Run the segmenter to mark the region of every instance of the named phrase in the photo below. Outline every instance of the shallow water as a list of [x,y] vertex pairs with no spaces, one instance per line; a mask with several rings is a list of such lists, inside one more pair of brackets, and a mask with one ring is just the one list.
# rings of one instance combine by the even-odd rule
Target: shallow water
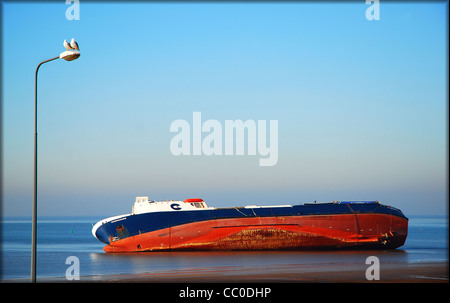
[[[46,217],[38,221],[37,272],[38,278],[53,277],[64,277],[70,264],[66,264],[66,259],[71,256],[76,256],[80,261],[80,276],[154,273],[181,270],[209,269],[214,270],[239,268],[240,271],[251,270],[265,270],[272,272],[287,270],[294,266],[303,270],[326,271],[354,266],[365,266],[367,256],[378,256],[381,267],[399,263],[410,264],[421,262],[448,262],[448,219],[441,217],[424,217],[410,218],[408,236],[404,246],[396,250],[356,251],[313,251],[215,252],[162,252],[115,254],[107,254],[102,251],[103,244],[91,235],[92,223],[97,222],[99,218],[79,217]],[[31,219],[6,216],[1,223],[1,279],[27,279],[30,275],[31,236]]]

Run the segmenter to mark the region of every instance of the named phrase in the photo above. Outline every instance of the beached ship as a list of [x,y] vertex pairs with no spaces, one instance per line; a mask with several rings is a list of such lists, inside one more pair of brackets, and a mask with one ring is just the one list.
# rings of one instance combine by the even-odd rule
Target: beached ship
[[373,201],[336,201],[328,203],[307,203],[300,205],[252,206],[225,208],[208,207],[202,199],[187,199],[183,201],[152,201],[145,197],[137,197],[131,213],[103,219],[93,226],[92,232],[95,237],[106,244],[104,248],[105,252],[133,252],[175,250],[282,250],[293,249],[297,250],[308,249],[394,249],[403,245],[407,237],[408,219],[399,209]]

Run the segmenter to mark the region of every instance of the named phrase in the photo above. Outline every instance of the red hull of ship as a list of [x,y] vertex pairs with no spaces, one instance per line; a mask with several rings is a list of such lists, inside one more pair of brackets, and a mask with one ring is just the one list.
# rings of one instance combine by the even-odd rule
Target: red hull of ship
[[343,214],[341,215],[325,215],[301,216],[236,218],[220,219],[190,223],[137,235],[112,242],[104,247],[105,252],[131,252],[169,250],[259,250],[306,249],[369,248],[396,248],[403,245],[407,237],[408,219],[386,214]]

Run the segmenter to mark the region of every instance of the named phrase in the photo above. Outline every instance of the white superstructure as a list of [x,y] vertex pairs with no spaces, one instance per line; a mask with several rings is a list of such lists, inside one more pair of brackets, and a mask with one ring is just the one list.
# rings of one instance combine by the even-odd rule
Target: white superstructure
[[203,210],[208,208],[206,204],[203,200],[199,199],[188,199],[184,201],[173,200],[159,201],[155,201],[149,200],[149,196],[140,196],[135,198],[136,200],[132,208],[132,214],[139,214],[151,212],[175,211],[184,210]]

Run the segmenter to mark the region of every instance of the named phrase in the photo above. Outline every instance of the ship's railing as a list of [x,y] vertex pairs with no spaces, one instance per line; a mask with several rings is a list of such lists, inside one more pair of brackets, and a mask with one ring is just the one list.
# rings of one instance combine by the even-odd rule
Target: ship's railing
[[382,204],[378,201],[377,200],[373,201],[334,201],[334,203],[345,204]]

